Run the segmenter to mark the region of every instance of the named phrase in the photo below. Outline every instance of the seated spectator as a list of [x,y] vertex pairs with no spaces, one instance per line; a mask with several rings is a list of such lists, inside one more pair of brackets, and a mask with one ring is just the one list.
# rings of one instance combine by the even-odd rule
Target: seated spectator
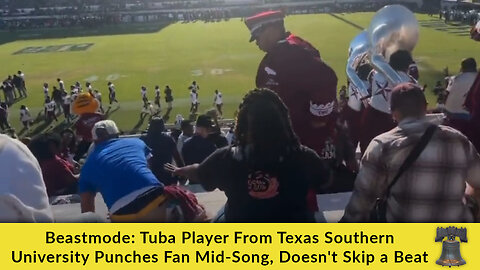
[[214,124],[211,117],[205,115],[201,115],[197,118],[195,132],[193,136],[185,142],[182,151],[182,156],[186,165],[192,165],[190,164],[200,163],[211,154],[216,150],[216,146],[212,141],[208,140],[210,129],[214,127]]
[[48,200],[45,184],[42,179],[42,173],[37,161],[28,148],[18,140],[12,139],[5,135],[0,135],[0,170],[2,173],[0,189],[0,222],[53,222],[53,218],[51,209]]
[[[277,94],[270,90],[262,89],[248,92],[240,106],[235,134],[239,145],[219,149],[201,163],[179,168],[169,164],[168,169],[175,174],[187,177],[194,182],[199,182],[207,190],[218,188],[224,191],[228,199],[225,208],[225,221],[230,222],[314,222],[313,213],[307,207],[307,192],[311,186],[321,184],[324,173],[321,164],[321,160],[313,150],[301,145],[292,128],[288,110]],[[275,140],[269,134],[275,134]]]
[[184,163],[177,149],[175,142],[172,137],[165,133],[165,127],[163,119],[156,117],[150,121],[147,134],[141,137],[141,138],[150,149],[151,147],[152,156],[149,160],[150,167],[154,175],[165,185],[177,185],[177,178],[173,177],[171,173],[165,171],[164,166],[167,163],[171,163],[173,159],[178,166],[183,166]]
[[37,159],[42,170],[43,179],[46,186],[48,196],[55,196],[76,193],[78,176],[76,173],[74,166],[59,156],[60,152],[61,140],[57,134],[50,133],[48,134],[42,134],[33,138],[29,146],[32,152]]
[[[456,130],[442,125],[436,126],[425,119],[427,104],[423,91],[417,86],[409,83],[399,85],[393,89],[391,99],[391,108],[394,119],[399,123],[397,127],[374,138],[368,147],[362,159],[359,173],[355,182],[355,189],[347,206],[342,220],[348,222],[364,222],[370,220],[370,215],[375,206],[377,199],[386,197],[386,214],[385,218],[387,222],[470,222],[474,221],[474,215],[464,203],[465,187],[469,185],[477,191],[480,187],[480,159],[479,155],[471,143],[465,136]],[[417,150],[420,154],[415,156],[411,154],[414,148],[418,148],[420,138],[427,142],[424,149]],[[433,129],[433,134],[429,140],[424,139],[427,131],[431,134]],[[413,162],[406,163],[407,158]]]
[[204,213],[203,207],[199,206],[194,195],[184,191],[175,186],[165,187],[163,183],[159,181],[148,167],[148,158],[151,154],[149,149],[142,140],[134,138],[128,139],[118,139],[119,130],[112,120],[104,120],[95,124],[92,132],[95,143],[93,151],[88,157],[82,171],[79,186],[79,192],[81,196],[81,206],[82,212],[95,212],[94,198],[97,192],[101,193],[110,213],[111,220],[115,222],[174,222],[197,221]]

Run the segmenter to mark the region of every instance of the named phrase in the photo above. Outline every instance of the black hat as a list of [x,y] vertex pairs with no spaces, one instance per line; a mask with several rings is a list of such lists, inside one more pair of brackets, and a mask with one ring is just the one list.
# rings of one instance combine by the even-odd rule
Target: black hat
[[215,126],[215,125],[211,117],[206,115],[199,115],[196,122],[196,127],[203,127],[210,128]]

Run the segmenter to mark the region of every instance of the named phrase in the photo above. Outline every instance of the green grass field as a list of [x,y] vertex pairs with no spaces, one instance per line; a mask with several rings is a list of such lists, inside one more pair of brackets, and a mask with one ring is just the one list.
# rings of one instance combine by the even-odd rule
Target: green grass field
[[[225,117],[230,119],[246,91],[253,88],[257,66],[263,54],[254,43],[248,43],[249,34],[241,19],[233,19],[227,22],[207,23],[178,23],[165,26],[148,24],[108,27],[98,30],[75,29],[65,30],[21,31],[14,33],[0,32],[0,77],[22,70],[26,75],[29,98],[16,103],[10,110],[10,121],[19,131],[20,127],[18,112],[21,104],[27,105],[35,115],[43,108],[42,82],[48,82],[51,86],[57,85],[56,78],[61,77],[67,86],[77,81],[84,84],[87,79],[103,93],[104,103],[108,100],[106,82],[111,79],[115,84],[121,108],[109,116],[119,124],[121,130],[144,129],[148,123],[138,122],[141,108],[140,85],[146,85],[149,90],[149,97],[153,100],[153,88],[158,83],[162,88],[162,103],[164,107],[163,88],[167,84],[172,87],[175,100],[170,122],[177,114],[188,115],[189,103],[189,92],[187,88],[194,79],[201,85],[200,96],[200,112],[211,109],[214,89],[219,89],[224,93]],[[449,25],[425,15],[418,15],[421,28],[420,40],[413,57],[418,61],[422,84],[428,84],[430,91],[436,80],[442,79],[444,69],[447,65],[451,73],[457,72],[461,58],[480,55],[480,47],[468,38],[468,27]],[[373,13],[353,13],[334,16],[326,14],[288,16],[286,20],[287,29],[306,39],[319,49],[324,60],[335,69],[339,78],[339,87],[346,82],[345,69],[348,46],[352,38],[368,25]],[[94,43],[88,50],[84,51],[13,54],[27,47],[48,46],[83,43]],[[435,104],[433,97],[429,94],[430,103]]]

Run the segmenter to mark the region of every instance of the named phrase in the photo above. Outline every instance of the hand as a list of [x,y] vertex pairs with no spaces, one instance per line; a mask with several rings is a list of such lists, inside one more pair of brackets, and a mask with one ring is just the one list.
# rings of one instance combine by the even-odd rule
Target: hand
[[181,168],[179,168],[172,164],[168,163],[167,162],[164,166],[165,171],[169,172],[173,175],[176,175],[181,176],[180,171],[181,173]]

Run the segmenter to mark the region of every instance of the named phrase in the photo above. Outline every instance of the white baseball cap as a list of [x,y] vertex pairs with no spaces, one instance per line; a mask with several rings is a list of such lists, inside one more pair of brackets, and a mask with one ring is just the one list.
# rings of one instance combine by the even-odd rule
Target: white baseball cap
[[119,134],[119,130],[115,122],[111,120],[104,120],[97,122],[94,126],[92,130],[92,137],[94,140],[98,140],[97,134],[97,130],[100,129],[104,129],[107,133],[109,135],[117,135]]

